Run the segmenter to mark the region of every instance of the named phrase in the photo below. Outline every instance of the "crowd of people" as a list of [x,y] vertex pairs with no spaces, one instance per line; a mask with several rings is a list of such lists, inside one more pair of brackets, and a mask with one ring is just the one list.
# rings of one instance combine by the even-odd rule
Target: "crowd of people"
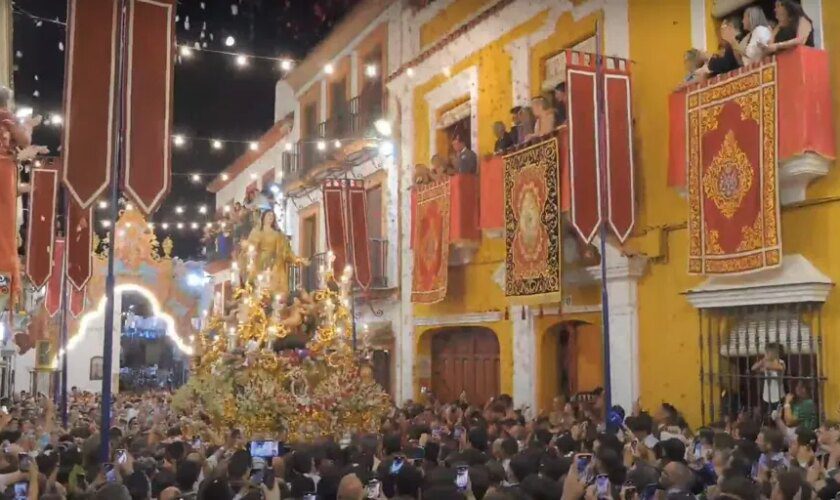
[[283,435],[244,436],[238,429],[215,430],[208,418],[186,419],[170,412],[171,393],[164,391],[117,395],[113,406],[108,459],[102,460],[100,441],[100,397],[72,389],[66,428],[49,398],[24,393],[0,402],[0,441],[0,486],[5,498],[24,499],[216,500],[293,498],[311,500],[413,499],[540,500],[616,499],[629,500],[711,498],[734,500],[787,500],[830,499],[840,492],[840,425],[828,422],[818,425],[814,404],[802,383],[778,405],[757,417],[746,411],[706,427],[693,430],[675,407],[663,402],[645,412],[639,403],[626,416],[622,407],[605,408],[602,391],[564,401],[559,396],[550,410],[535,416],[516,408],[511,396],[501,395],[480,406],[470,404],[464,394],[455,402],[438,401],[425,390],[422,400],[394,408],[377,434],[351,435],[305,443],[286,443]]
[[769,20],[761,6],[753,5],[745,8],[742,15],[730,16],[722,21],[720,27],[720,51],[715,54],[708,54],[702,50],[694,48],[687,51],[684,58],[687,74],[685,80],[686,84],[700,82],[712,77],[755,63],[772,54],[799,46],[814,46],[814,29],[811,19],[804,11],[800,3],[794,0],[775,0],[774,19]]
[[[503,121],[498,121],[493,124],[493,132],[496,139],[494,146],[494,153],[498,154],[552,133],[558,127],[566,123],[566,82],[559,82],[552,91],[547,91],[533,98],[529,106],[516,106],[510,110],[512,125],[508,128]],[[456,131],[451,136],[451,153],[448,157],[438,154],[433,155],[428,166],[420,164],[415,167],[415,184],[425,184],[435,182],[447,176],[458,174],[478,174],[478,158],[476,153],[470,149],[462,131]]]

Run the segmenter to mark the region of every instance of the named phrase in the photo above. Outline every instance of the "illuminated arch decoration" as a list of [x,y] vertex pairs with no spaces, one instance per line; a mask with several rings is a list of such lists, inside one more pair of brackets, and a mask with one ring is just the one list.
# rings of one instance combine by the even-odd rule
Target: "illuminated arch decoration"
[[[133,292],[138,293],[151,303],[153,315],[162,319],[166,325],[166,335],[181,352],[189,356],[193,355],[194,349],[189,345],[178,335],[176,321],[170,314],[166,313],[156,296],[148,288],[132,283],[115,285],[115,296],[127,292]],[[80,319],[76,335],[72,336],[67,342],[67,351],[71,353],[87,334],[88,328],[94,319],[104,317],[107,296],[102,296],[96,308],[83,315]],[[59,358],[64,355],[64,350],[60,350],[54,361],[54,365],[57,364]]]

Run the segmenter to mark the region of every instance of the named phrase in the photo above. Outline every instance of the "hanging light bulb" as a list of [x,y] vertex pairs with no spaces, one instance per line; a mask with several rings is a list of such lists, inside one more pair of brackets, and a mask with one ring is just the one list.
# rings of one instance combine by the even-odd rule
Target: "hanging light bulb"
[[332,63],[329,63],[325,64],[323,69],[325,74],[329,75],[333,74],[335,69]]
[[224,173],[220,175],[222,181],[228,181],[229,179],[229,175],[226,173]]
[[246,56],[242,55],[238,55],[236,58],[236,64],[241,67],[247,66],[248,64],[248,60]]
[[212,141],[212,147],[215,149],[222,149],[223,145],[222,141],[217,139]]
[[177,229],[182,229],[184,228],[184,224],[180,222],[178,223],[177,224]]
[[326,142],[322,140],[318,140],[316,146],[319,151],[325,151],[326,149]]
[[341,148],[342,144],[341,141],[336,139],[334,142],[334,147],[337,149]]
[[184,207],[182,206],[176,206],[175,211],[178,214],[183,214],[184,212]]
[[412,68],[407,68],[406,73],[406,75],[410,78],[414,77],[415,73],[414,69]]
[[249,143],[249,149],[252,151],[256,151],[259,149],[259,145],[258,142],[254,141],[253,141]]
[[161,224],[162,229],[167,230],[168,230],[169,226],[169,224],[164,222],[164,223]]
[[199,224],[196,222],[192,222],[190,226],[191,226],[191,229],[195,230],[199,228]]
[[232,36],[227,36],[224,41],[225,46],[231,47],[235,45],[236,42],[234,37]]
[[100,200],[102,201],[99,201],[98,206],[99,209],[106,209],[108,206],[108,202],[104,200]]
[[368,64],[365,69],[365,73],[367,77],[372,78],[376,77],[378,73],[378,69],[376,65],[374,64]]
[[287,59],[284,59],[280,61],[280,66],[283,71],[290,71],[292,68],[293,64],[291,60]]
[[201,177],[200,174],[194,173],[193,175],[192,173],[191,180],[195,183],[197,183],[201,181]]
[[193,54],[193,50],[189,47],[185,45],[181,46],[179,51],[180,55],[184,58],[191,58]]
[[177,135],[177,134],[173,136],[173,143],[174,145],[179,147],[184,145],[185,143],[185,139],[183,135]]
[[206,205],[201,205],[199,208],[199,213],[202,214],[206,214],[208,209]]
[[288,142],[287,141],[284,145],[284,150],[288,152],[291,152],[293,148],[293,147],[292,143]]
[[111,225],[111,221],[107,220],[103,220],[102,219],[101,224],[104,228],[109,228]]

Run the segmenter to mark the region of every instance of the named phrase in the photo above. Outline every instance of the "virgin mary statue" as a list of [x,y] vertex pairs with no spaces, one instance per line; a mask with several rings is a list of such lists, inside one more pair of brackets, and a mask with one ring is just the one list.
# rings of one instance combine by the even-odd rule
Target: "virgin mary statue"
[[288,266],[305,263],[306,261],[295,256],[291,248],[290,242],[286,235],[276,229],[275,224],[276,218],[273,211],[268,210],[262,213],[259,225],[252,230],[247,240],[249,245],[253,247],[255,252],[253,266],[248,271],[249,281],[254,282],[260,274],[266,271],[270,272],[270,280],[269,285],[271,290],[276,293],[288,294],[289,289]]

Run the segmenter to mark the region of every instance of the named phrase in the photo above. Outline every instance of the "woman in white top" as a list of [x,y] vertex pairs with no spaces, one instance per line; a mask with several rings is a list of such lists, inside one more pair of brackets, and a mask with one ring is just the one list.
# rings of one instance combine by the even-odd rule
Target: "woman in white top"
[[744,31],[748,34],[739,42],[734,39],[734,34],[732,40],[726,40],[732,47],[735,56],[741,66],[746,66],[758,62],[767,55],[766,46],[772,40],[773,36],[769,23],[762,9],[757,6],[751,6],[744,11],[743,18],[743,25]]

